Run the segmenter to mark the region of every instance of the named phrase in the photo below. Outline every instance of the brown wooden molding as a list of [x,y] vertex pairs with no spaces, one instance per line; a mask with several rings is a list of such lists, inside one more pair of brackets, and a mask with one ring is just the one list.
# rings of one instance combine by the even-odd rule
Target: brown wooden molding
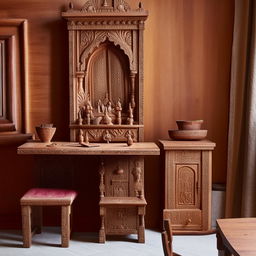
[[[24,143],[24,138],[31,137],[31,134],[27,136],[28,128],[28,103],[27,99],[28,93],[28,50],[27,27],[27,19],[0,19],[0,27],[4,28],[0,32],[0,37],[2,46],[1,55],[1,61],[4,67],[2,71],[0,88],[3,92],[0,102],[2,105],[0,128],[0,145],[5,144],[12,144],[22,140]],[[16,56],[20,56],[18,60]],[[11,132],[7,134],[6,132]]]
[[24,134],[22,133],[13,133],[9,132],[11,133],[0,133],[0,146],[20,145],[24,143],[28,140],[33,138],[33,134],[29,133]]

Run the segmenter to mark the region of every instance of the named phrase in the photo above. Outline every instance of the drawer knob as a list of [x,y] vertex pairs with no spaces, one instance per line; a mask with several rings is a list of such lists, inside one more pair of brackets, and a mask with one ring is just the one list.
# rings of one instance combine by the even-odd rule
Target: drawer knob
[[118,175],[122,175],[124,172],[125,171],[121,168],[117,168],[119,169],[116,169],[115,173]]
[[190,219],[191,218],[187,219],[187,223],[186,224],[188,225],[193,221]]

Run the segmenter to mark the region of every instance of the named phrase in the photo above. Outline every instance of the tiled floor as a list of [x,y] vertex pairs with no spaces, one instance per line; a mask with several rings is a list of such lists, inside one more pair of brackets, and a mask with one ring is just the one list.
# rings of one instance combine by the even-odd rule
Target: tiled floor
[[[146,244],[138,244],[136,240],[136,236],[130,236],[120,241],[120,238],[113,238],[104,244],[97,243],[97,233],[73,233],[71,242],[69,248],[60,248],[60,230],[56,228],[48,228],[43,229],[43,234],[33,236],[33,244],[30,249],[22,248],[22,239],[20,231],[0,231],[0,256],[58,256],[138,256],[152,256],[163,255],[161,236],[159,232],[148,230],[146,230]],[[216,243],[215,235],[209,235],[205,236],[175,236],[173,243],[175,252],[183,256],[217,256]]]

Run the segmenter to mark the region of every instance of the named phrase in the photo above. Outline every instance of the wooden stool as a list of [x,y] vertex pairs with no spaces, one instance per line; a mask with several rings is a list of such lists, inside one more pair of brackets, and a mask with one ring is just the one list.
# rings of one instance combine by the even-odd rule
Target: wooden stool
[[22,220],[23,242],[23,247],[29,248],[31,245],[32,234],[37,233],[41,233],[42,221],[42,206],[61,206],[61,233],[62,247],[68,247],[70,238],[70,221],[71,207],[73,200],[77,197],[77,192],[72,190],[55,189],[33,188],[28,191],[20,200],[21,207],[22,213]]

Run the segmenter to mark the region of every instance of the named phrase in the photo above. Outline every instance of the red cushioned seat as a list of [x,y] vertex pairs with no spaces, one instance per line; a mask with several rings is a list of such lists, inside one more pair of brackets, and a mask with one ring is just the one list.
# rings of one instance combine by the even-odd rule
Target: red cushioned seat
[[61,233],[62,247],[68,247],[70,238],[70,219],[72,202],[77,197],[77,192],[73,190],[58,189],[44,188],[33,188],[28,191],[20,200],[22,215],[23,244],[23,247],[30,248],[32,239],[32,234],[31,230],[35,228],[35,233],[41,233],[42,219],[42,206],[61,206]]
[[73,190],[58,189],[44,188],[33,188],[26,192],[24,196],[20,199],[21,205],[68,205],[72,204],[73,201],[77,195],[77,192]]

